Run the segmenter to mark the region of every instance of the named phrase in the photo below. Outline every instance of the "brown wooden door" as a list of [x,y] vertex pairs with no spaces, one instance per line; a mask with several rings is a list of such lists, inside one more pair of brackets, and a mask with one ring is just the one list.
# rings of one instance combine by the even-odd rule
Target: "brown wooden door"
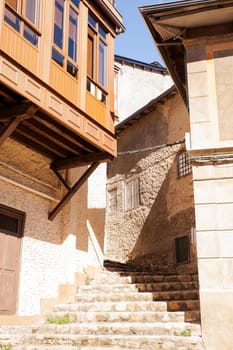
[[[16,314],[18,283],[19,270],[20,252],[22,233],[22,224],[20,218],[20,216],[16,215],[13,218],[11,214],[4,206],[4,210],[2,211],[2,206],[0,206],[0,314],[4,315],[9,314]],[[13,211],[13,215],[18,213]]]

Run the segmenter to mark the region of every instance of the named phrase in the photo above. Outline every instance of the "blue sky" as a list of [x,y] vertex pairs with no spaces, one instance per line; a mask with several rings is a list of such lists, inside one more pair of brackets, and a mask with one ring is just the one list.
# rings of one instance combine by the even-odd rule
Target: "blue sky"
[[116,7],[123,17],[124,24],[126,28],[126,32],[118,36],[115,42],[115,54],[123,56],[148,63],[155,61],[163,62],[154,43],[145,23],[138,9],[139,6],[143,6],[150,5],[163,2],[160,0],[116,0]]

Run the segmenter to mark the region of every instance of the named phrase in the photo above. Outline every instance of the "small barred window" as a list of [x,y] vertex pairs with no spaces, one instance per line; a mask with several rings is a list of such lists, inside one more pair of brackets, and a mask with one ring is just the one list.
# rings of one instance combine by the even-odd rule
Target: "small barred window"
[[3,232],[17,237],[21,237],[24,229],[25,213],[13,208],[8,207],[4,205],[0,204],[0,232]]
[[185,151],[179,154],[178,155],[177,162],[178,176],[179,178],[182,177],[189,175],[192,171],[191,163],[187,152]]

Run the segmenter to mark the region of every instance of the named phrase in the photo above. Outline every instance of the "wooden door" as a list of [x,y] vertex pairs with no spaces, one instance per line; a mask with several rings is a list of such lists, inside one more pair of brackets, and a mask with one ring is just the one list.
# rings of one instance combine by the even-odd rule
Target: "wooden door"
[[0,314],[4,315],[9,314],[16,314],[18,283],[19,270],[20,254],[21,240],[23,232],[24,217],[24,213],[15,210],[4,206],[0,205]]

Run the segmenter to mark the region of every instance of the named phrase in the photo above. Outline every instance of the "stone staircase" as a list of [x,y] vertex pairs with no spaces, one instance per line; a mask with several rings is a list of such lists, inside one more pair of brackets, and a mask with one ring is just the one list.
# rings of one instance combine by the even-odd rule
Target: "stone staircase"
[[141,349],[152,350],[203,350],[202,343],[200,325],[184,322],[184,312],[168,312],[166,301],[153,301],[153,292],[140,293],[136,284],[132,283],[132,278],[127,276],[121,277],[116,273],[106,271],[89,283],[78,288],[75,302],[68,304],[58,304],[54,306],[53,312],[47,315],[45,323],[31,326],[0,327],[0,349],[5,350],[106,350],[114,349],[119,350]]
[[105,261],[105,267],[110,271],[117,271],[122,276],[130,276],[132,281],[136,286],[140,292],[149,292],[153,294],[153,301],[166,301],[168,311],[185,311],[185,321],[190,322],[195,322],[200,323],[200,312],[199,289],[197,267],[194,265],[187,267],[173,267],[161,266],[154,270],[147,269],[137,266],[110,261]]

